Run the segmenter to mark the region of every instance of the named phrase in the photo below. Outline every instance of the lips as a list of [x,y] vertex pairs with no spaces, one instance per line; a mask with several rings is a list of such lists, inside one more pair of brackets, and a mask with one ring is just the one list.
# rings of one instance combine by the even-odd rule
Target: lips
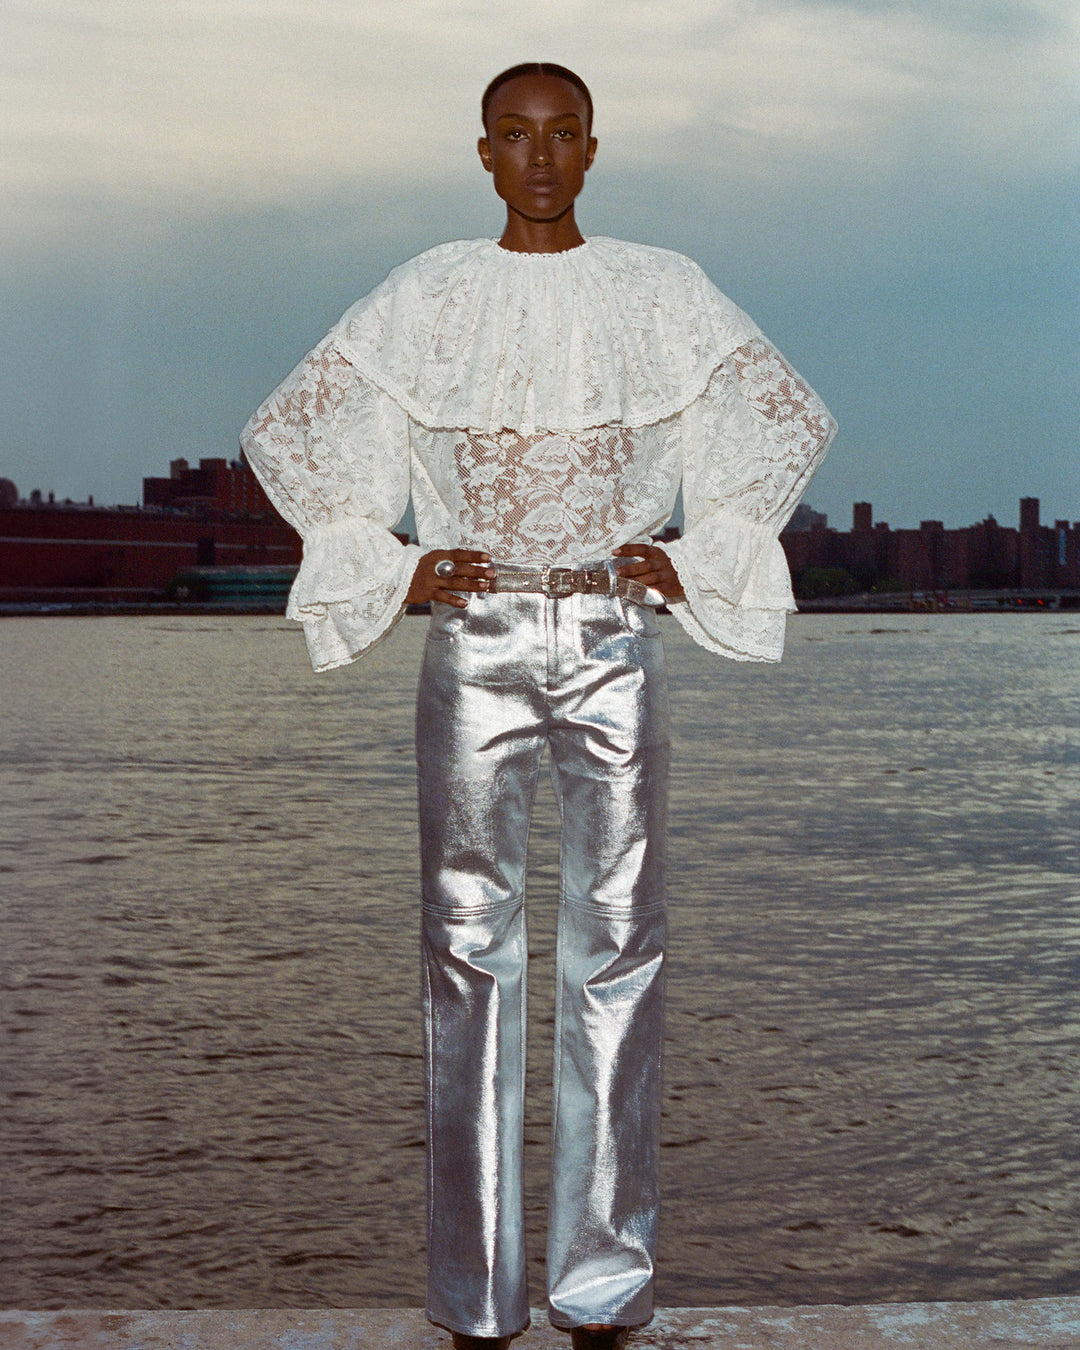
[[543,190],[552,189],[558,186],[558,179],[547,173],[530,175],[526,180],[526,185],[530,188],[536,190]]

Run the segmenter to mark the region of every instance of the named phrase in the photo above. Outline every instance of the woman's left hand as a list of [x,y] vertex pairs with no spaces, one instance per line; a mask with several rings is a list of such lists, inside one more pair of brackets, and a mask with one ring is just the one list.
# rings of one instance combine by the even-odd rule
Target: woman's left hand
[[654,544],[627,544],[613,550],[613,556],[636,559],[632,564],[618,566],[616,570],[621,575],[635,580],[658,591],[670,600],[685,600],[685,594],[673,564],[665,551]]

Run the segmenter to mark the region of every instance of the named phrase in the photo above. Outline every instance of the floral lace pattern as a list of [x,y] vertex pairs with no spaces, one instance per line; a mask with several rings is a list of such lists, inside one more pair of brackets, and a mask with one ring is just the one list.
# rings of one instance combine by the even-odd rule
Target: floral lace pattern
[[569,434],[501,432],[494,435],[457,434],[453,448],[460,503],[459,515],[462,537],[501,560],[519,563],[571,565],[605,556],[668,517],[674,502],[676,465],[664,463],[675,445],[671,427],[661,426],[636,430],[623,427],[603,428],[590,433]]
[[[403,546],[389,531],[404,511],[409,491],[408,418],[375,387],[356,379],[356,371],[327,338],[308,354],[278,389],[257,410],[241,434],[242,449],[276,507],[304,538],[304,560],[290,594],[286,616],[303,621],[314,668],[325,670],[352,660],[386,633],[401,614],[420,548]],[[398,453],[385,453],[396,441]]]
[[[487,240],[435,249],[397,271],[344,318],[259,408],[241,434],[244,451],[277,508],[305,537],[304,561],[286,612],[303,622],[314,666],[324,670],[356,658],[399,618],[418,557],[430,548],[484,548],[498,561],[570,565],[602,557],[663,527],[683,486],[684,536],[666,546],[687,595],[672,611],[696,641],[736,659],[776,660],[782,651],[784,616],[793,606],[786,564],[778,537],[836,429],[821,401],[752,324],[684,258],[611,240],[554,255],[509,255]],[[412,493],[420,545],[404,546],[390,533]],[[609,405],[618,415],[595,421]]]
[[770,436],[785,445],[784,460],[788,471],[797,473],[808,457],[816,465],[817,446],[827,447],[835,431],[832,419],[812,389],[797,375],[773,346],[762,338],[750,340],[732,354],[732,361],[743,397],[769,430]]
[[692,261],[670,251],[596,237],[572,250],[553,254],[522,254],[505,251],[492,240],[457,241],[433,249],[392,272],[385,282],[348,311],[334,331],[337,344],[362,374],[390,394],[417,422],[435,429],[469,429],[494,434],[509,428],[527,436],[536,431],[574,432],[608,426],[645,427],[676,413],[703,390],[717,361],[760,332],[749,318],[715,288]]
[[[356,511],[356,505],[403,509],[408,490],[407,470],[396,472],[379,457],[378,447],[388,429],[384,424],[394,413],[375,387],[357,380],[355,370],[328,337],[312,350],[269,398],[257,410],[241,434],[241,445],[279,511],[303,536],[316,526],[330,523]],[[406,426],[404,415],[399,414],[402,431]]]
[[794,608],[786,559],[778,538],[835,434],[835,424],[819,398],[765,339],[756,339],[740,348],[715,373],[702,397],[682,416],[684,441],[692,449],[683,456],[684,533],[680,539],[664,545],[677,570],[688,601],[674,611],[690,635],[707,648],[738,659],[777,660],[782,653],[785,613]]

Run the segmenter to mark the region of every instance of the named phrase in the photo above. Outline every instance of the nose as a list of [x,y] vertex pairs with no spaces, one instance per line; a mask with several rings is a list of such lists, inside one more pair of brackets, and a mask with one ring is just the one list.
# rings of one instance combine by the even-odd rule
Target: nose
[[533,143],[532,162],[535,164],[545,164],[551,162],[551,155],[549,147],[546,140],[538,137]]

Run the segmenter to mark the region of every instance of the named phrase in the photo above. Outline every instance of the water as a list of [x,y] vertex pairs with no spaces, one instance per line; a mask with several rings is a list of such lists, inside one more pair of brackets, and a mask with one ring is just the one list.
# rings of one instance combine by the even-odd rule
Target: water
[[[294,629],[278,618],[7,619],[0,627],[3,787],[3,1238],[0,1301],[7,1306],[350,1306],[423,1302],[423,1163],[411,714],[423,621],[410,620],[358,667],[314,678]],[[672,845],[672,952],[665,1096],[664,1207],[659,1296],[664,1304],[970,1299],[1080,1293],[1080,859],[1078,855],[1080,622],[1068,615],[797,617],[782,667],[739,666],[709,657],[665,620],[676,720]],[[556,847],[554,807],[545,783],[532,841],[529,1208],[536,1297],[542,1278]]]

